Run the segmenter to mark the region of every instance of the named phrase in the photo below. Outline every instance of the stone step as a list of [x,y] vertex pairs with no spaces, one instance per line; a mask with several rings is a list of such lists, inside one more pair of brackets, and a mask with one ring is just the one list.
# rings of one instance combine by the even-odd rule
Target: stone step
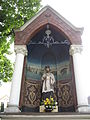
[[31,114],[33,115],[28,114],[24,115],[26,114],[19,114],[21,115],[17,114],[1,114],[0,116],[0,120],[90,120],[90,114],[61,114],[63,115],[59,114],[50,114],[46,113],[48,114],[38,114],[40,115],[36,114]]

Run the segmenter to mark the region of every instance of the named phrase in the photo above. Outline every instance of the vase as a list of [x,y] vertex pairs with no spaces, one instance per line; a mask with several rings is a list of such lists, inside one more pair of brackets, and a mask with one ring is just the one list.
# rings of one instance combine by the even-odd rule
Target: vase
[[54,109],[50,108],[47,108],[46,107],[45,112],[50,112]]

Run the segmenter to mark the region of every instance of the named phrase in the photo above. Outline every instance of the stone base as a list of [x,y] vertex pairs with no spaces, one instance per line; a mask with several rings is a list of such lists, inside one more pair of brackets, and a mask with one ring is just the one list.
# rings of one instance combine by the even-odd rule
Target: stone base
[[77,112],[82,113],[90,113],[90,106],[86,105],[84,106],[79,106]]
[[5,110],[4,112],[9,113],[16,113],[21,112],[18,107],[19,106],[9,105],[8,106]]
[[11,114],[7,115],[9,114],[5,115],[0,115],[0,120],[90,120],[90,114],[73,114],[73,112],[70,116],[69,114],[67,115],[64,114],[60,115],[56,115],[56,112],[55,114],[51,114],[50,116],[49,114],[43,115],[44,114],[37,115],[39,114],[35,115],[28,115],[30,114],[26,115],[25,114],[19,115],[20,114],[16,115],[15,114],[13,115],[9,115]]

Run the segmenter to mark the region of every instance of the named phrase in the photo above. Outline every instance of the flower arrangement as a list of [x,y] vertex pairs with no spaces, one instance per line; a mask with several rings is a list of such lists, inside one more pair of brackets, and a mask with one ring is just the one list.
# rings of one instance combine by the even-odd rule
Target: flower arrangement
[[57,103],[51,96],[49,100],[49,98],[46,98],[46,100],[43,100],[43,104],[45,108],[46,113],[47,112],[51,112],[54,108],[55,110]]

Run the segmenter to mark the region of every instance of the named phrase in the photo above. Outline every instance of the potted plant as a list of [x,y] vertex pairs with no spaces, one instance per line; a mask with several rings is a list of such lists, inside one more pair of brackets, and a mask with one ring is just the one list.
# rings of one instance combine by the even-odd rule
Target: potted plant
[[47,112],[51,112],[53,109],[57,109],[56,108],[57,103],[51,96],[49,100],[49,98],[46,98],[46,100],[43,100],[43,104],[45,108],[46,113]]

